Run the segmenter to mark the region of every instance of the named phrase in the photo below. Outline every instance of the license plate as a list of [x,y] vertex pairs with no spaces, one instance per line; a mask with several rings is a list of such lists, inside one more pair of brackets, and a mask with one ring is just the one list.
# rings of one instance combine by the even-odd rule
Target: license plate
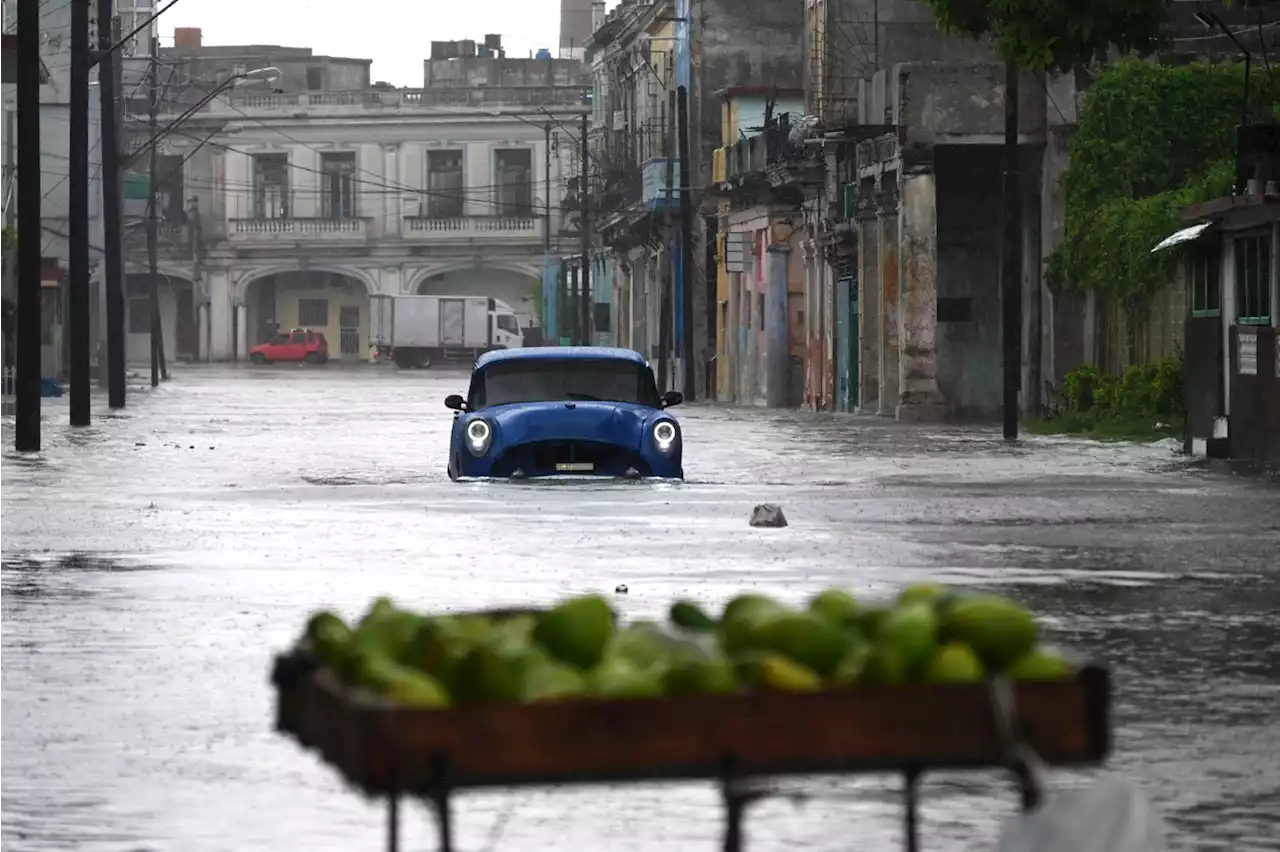
[[594,463],[590,462],[565,462],[556,464],[556,470],[559,472],[590,472],[594,470]]

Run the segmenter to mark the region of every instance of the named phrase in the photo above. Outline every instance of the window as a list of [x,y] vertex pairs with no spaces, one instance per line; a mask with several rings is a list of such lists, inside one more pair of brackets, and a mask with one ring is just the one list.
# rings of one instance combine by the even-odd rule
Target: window
[[763,294],[757,296],[757,329],[763,331],[764,329],[765,299]]
[[348,219],[356,216],[354,181],[356,166],[354,151],[353,152],[325,153],[321,155],[321,212],[323,216],[334,219]]
[[1236,305],[1237,320],[1240,324],[1265,325],[1270,324],[1270,235],[1266,233],[1242,235],[1234,240],[1235,257]]
[[288,218],[290,214],[288,170],[288,155],[283,153],[253,155],[253,219],[271,219]]
[[503,149],[496,152],[496,198],[498,215],[532,215],[532,149]]
[[319,67],[309,66],[306,70],[306,79],[308,91],[318,91],[323,89],[323,69]]
[[494,364],[475,374],[472,383],[469,405],[470,410],[512,403],[568,400],[587,401],[599,400],[637,403],[658,407],[659,399],[652,372],[644,365],[621,359],[539,359]]
[[300,345],[307,343],[307,333],[304,331],[296,331],[292,333],[291,340],[291,344]]
[[298,326],[326,327],[328,323],[328,299],[310,299],[304,298],[298,300]]
[[1191,310],[1193,316],[1204,317],[1220,316],[1221,303],[1220,284],[1221,260],[1221,244],[1215,240],[1201,248],[1194,249],[1188,259],[1188,281],[1191,292]]
[[128,326],[130,334],[150,334],[150,297],[135,297],[128,300]]
[[594,303],[593,322],[595,332],[605,334],[611,332],[611,305],[608,303]]
[[496,317],[496,326],[501,330],[513,334],[519,334],[518,322],[513,314],[498,314]]
[[428,151],[428,192],[426,201],[427,217],[435,219],[456,218],[464,216],[463,152],[459,150]]

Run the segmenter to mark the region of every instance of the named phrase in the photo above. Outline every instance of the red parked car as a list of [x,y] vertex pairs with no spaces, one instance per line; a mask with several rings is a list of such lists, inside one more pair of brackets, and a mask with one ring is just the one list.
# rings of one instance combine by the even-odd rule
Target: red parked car
[[250,349],[249,358],[254,364],[263,364],[271,362],[305,362],[309,364],[324,364],[328,359],[328,345],[324,333],[306,329],[295,329],[287,333],[279,333],[268,342],[256,345]]

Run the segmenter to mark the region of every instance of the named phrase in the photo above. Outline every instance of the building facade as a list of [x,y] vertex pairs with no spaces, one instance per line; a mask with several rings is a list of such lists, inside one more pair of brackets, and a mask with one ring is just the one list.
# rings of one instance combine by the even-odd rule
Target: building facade
[[[248,85],[219,92],[165,142],[164,152],[172,167],[162,273],[168,284],[161,309],[174,315],[174,336],[189,338],[196,358],[216,360],[240,359],[276,329],[303,326],[326,332],[334,359],[365,360],[369,351],[371,294],[486,295],[510,304],[524,327],[540,326],[545,259],[559,245],[570,165],[560,157],[561,139],[571,135],[584,108],[585,72],[576,60],[506,58],[472,53],[451,49],[452,59],[425,59],[423,88],[401,90],[372,86],[335,91],[271,91]],[[270,49],[273,63],[288,59],[282,48]],[[239,59],[241,74],[261,61]],[[326,57],[328,68],[353,64]],[[314,57],[300,56],[299,64],[315,63]],[[232,49],[242,58],[254,49]]]

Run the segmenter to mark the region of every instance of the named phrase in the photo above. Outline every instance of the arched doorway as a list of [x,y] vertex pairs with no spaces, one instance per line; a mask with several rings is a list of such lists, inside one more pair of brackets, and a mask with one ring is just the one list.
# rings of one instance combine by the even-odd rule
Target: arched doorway
[[426,277],[417,284],[416,292],[420,295],[459,296],[484,296],[504,303],[511,308],[523,330],[540,325],[541,297],[542,284],[540,279],[532,275],[504,268],[469,268],[451,270]]
[[368,282],[354,273],[311,269],[274,272],[249,278],[241,286],[241,306],[237,319],[245,327],[236,333],[245,350],[238,353],[238,357],[246,358],[248,348],[268,340],[280,329],[307,328],[323,333],[328,340],[330,360],[357,361],[368,360],[369,341],[370,287]]
[[[195,360],[198,354],[199,336],[197,321],[197,307],[199,303],[195,285],[187,278],[160,272],[155,277],[163,353],[166,361]],[[149,273],[131,273],[126,276],[126,363],[149,364],[151,355],[151,301],[150,296],[152,277]]]

